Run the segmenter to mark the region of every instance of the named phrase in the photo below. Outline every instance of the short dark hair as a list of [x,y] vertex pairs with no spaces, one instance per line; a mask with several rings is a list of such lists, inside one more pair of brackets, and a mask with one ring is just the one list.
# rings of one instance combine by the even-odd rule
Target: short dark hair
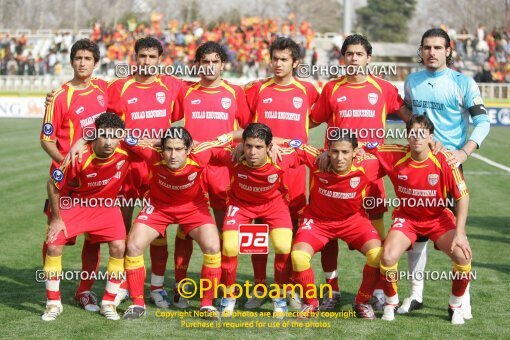
[[261,123],[250,123],[243,132],[242,137],[243,141],[244,141],[248,138],[257,138],[265,141],[266,146],[270,145],[273,137],[271,129],[266,125]]
[[135,52],[137,55],[139,51],[143,49],[150,49],[154,48],[158,50],[158,56],[161,56],[163,53],[163,47],[160,41],[157,39],[153,37],[148,36],[148,37],[141,38],[136,41],[135,46]]
[[186,149],[190,149],[191,148],[193,144],[193,140],[188,130],[187,130],[183,127],[169,127],[171,128],[167,129],[164,135],[161,139],[161,148],[163,149],[167,140],[170,139],[180,139],[182,140],[184,144]]
[[219,55],[221,61],[224,63],[228,60],[228,56],[227,53],[223,47],[219,44],[215,42],[211,41],[208,41],[200,45],[196,51],[195,62],[199,63],[201,60],[205,55],[215,53]]
[[414,124],[419,124],[424,128],[428,130],[430,134],[434,134],[434,125],[432,121],[427,117],[425,113],[423,115],[415,114],[411,115],[410,119],[407,121],[406,126],[406,133],[407,131],[408,135],[411,129]]
[[[420,45],[420,49],[423,48],[423,44],[425,39],[427,38],[434,37],[439,37],[444,39],[445,41],[445,48],[452,48],[450,38],[447,32],[440,28],[434,28],[427,30],[422,36]],[[447,54],[446,61],[446,62],[448,66],[453,64],[454,63],[453,56],[453,52],[452,50],[448,56]],[[423,64],[424,62],[422,56],[421,58],[421,53],[418,53],[419,59],[419,63]]]
[[124,129],[125,125],[121,118],[116,114],[111,112],[107,112],[103,113],[96,119],[94,123],[95,123],[96,130],[103,129],[111,128],[116,129]]
[[356,132],[348,129],[342,129],[338,128],[338,132],[339,133],[335,134],[335,138],[328,138],[327,141],[328,148],[333,144],[331,143],[345,141],[350,143],[355,150],[358,146],[357,136]]
[[79,50],[85,50],[89,51],[93,54],[94,62],[96,63],[99,61],[100,57],[100,53],[99,48],[97,44],[88,39],[81,39],[76,42],[73,45],[71,49],[70,55],[70,59],[71,63],[72,63],[76,55]]
[[288,49],[291,53],[292,60],[293,62],[300,59],[302,57],[300,52],[300,48],[298,44],[294,41],[292,39],[283,37],[279,37],[271,44],[270,49],[270,56],[272,59],[274,50],[279,50],[277,51]]
[[360,34],[352,34],[347,37],[344,41],[341,48],[341,52],[342,56],[345,56],[346,51],[349,45],[362,45],[364,48],[368,56],[372,56],[372,47],[370,43],[366,37]]

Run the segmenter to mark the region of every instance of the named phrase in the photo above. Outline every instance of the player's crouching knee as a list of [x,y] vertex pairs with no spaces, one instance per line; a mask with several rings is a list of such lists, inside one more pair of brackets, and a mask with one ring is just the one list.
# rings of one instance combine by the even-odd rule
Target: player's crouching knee
[[467,259],[464,254],[464,253],[460,248],[456,247],[454,250],[453,254],[451,255],[451,259],[455,265],[456,264],[462,266],[466,266],[471,264],[471,259]]
[[394,250],[388,247],[383,247],[382,255],[380,263],[386,267],[396,265],[394,264],[398,263],[399,258],[399,254]]
[[371,249],[366,252],[366,262],[368,266],[375,268],[379,268],[381,259],[383,252],[383,248],[381,247],[376,247]]
[[275,250],[275,254],[288,254],[291,252],[292,242],[292,230],[285,228],[278,228],[270,231],[270,237]]
[[110,255],[116,258],[123,258],[125,254],[126,246],[126,241],[124,240],[118,240],[110,243],[109,247],[110,249]]
[[238,239],[238,234],[237,230],[235,231],[224,231],[223,234],[223,246],[222,253],[224,256],[233,257],[238,255],[238,246],[239,248]]
[[137,243],[135,239],[129,238],[126,245],[126,251],[125,249],[126,255],[133,257],[134,256],[138,256],[143,254],[145,250],[138,244]]
[[311,256],[307,253],[303,251],[297,250],[292,250],[291,255],[292,267],[293,271],[300,272],[304,271],[310,268],[310,264]]
[[220,247],[219,240],[216,240],[216,242],[213,241],[206,244],[202,246],[203,252],[205,254],[215,254],[220,252]]

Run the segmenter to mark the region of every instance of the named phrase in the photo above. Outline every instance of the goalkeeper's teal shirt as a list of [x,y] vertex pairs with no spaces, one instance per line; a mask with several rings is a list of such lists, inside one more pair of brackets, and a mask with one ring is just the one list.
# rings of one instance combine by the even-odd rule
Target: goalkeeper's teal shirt
[[435,139],[439,141],[448,149],[461,149],[468,140],[467,136],[469,125],[469,115],[473,118],[474,130],[468,139],[480,146],[490,130],[490,121],[483,103],[478,86],[474,80],[456,71],[447,68],[436,72],[425,70],[410,74],[405,81],[405,105],[415,114],[426,114],[434,124],[435,130]]

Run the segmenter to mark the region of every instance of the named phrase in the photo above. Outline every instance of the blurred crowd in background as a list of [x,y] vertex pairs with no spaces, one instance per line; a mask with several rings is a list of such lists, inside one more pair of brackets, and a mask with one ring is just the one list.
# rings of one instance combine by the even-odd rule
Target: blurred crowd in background
[[[97,73],[113,76],[115,65],[120,62],[134,63],[134,43],[138,38],[150,35],[159,38],[164,48],[163,63],[177,67],[192,64],[195,57],[194,52],[202,42],[210,40],[218,42],[224,46],[229,56],[225,77],[263,78],[269,75],[269,46],[276,36],[289,36],[300,44],[304,62],[311,64],[317,63],[320,53],[328,54],[323,57],[331,63],[338,63],[341,59],[340,51],[333,41],[333,48],[327,51],[314,48],[314,39],[315,33],[310,23],[303,21],[275,19],[264,19],[257,17],[244,18],[237,24],[223,22],[207,25],[197,21],[188,23],[175,20],[165,22],[160,14],[154,12],[149,23],[139,23],[134,17],[114,26],[108,26],[101,22],[94,23],[89,37],[99,45],[102,54]],[[452,28],[443,27],[451,37],[454,50],[454,63],[453,68],[461,72],[469,69],[477,82],[510,82],[510,32],[502,28],[489,29],[481,24],[473,33],[464,28],[457,31]],[[24,35],[14,37],[0,33],[0,75],[61,75],[64,68],[69,68],[69,51],[76,38],[70,33],[54,34],[49,41],[33,41]]]

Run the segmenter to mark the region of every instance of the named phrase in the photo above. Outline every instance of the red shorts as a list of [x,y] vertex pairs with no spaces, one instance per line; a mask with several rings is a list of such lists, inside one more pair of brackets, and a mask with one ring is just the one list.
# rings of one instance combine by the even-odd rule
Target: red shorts
[[56,245],[62,245],[69,244],[69,241],[75,242],[77,236],[88,232],[90,243],[104,243],[113,241],[126,239],[126,232],[123,219],[119,207],[82,207],[76,206],[68,210],[61,210],[61,216],[66,226],[68,237],[66,238],[63,232],[59,233],[56,240],[47,244]]
[[132,199],[143,198],[145,193],[149,190],[149,171],[147,165],[144,161],[139,161],[135,162],[132,162],[129,167],[121,189],[119,195],[123,196],[127,199]]
[[171,224],[179,224],[186,236],[191,231],[196,228],[206,224],[211,224],[216,225],[210,213],[206,200],[198,204],[187,204],[179,206],[167,206],[163,208],[150,205],[146,205],[140,212],[134,222],[144,224],[154,229],[164,237],[166,233],[166,228]]
[[346,242],[350,249],[355,249],[360,251],[363,245],[368,241],[374,239],[380,240],[379,234],[372,225],[367,216],[362,213],[357,213],[342,221],[331,221],[321,220],[311,217],[303,216],[300,222],[300,226],[294,241],[294,244],[301,242],[307,243],[317,252],[321,250],[331,239],[340,239]]
[[211,208],[217,210],[226,211],[226,202],[227,198],[226,191],[230,184],[230,177],[228,168],[224,166],[208,165],[204,171],[202,178],[204,185],[205,190],[208,192],[209,199]]
[[[366,197],[373,197],[376,199],[375,202],[382,202],[378,198],[386,199],[386,195],[383,177],[373,182],[371,182],[368,186]],[[382,214],[388,211],[388,208],[383,204],[385,203],[381,203],[370,209],[364,209],[369,216]]]
[[284,183],[288,190],[289,198],[290,201],[289,206],[290,215],[292,220],[298,220],[300,212],[303,210],[306,205],[306,166],[303,165],[297,168],[291,168],[285,173],[284,178]]
[[389,232],[396,230],[402,232],[411,242],[411,247],[419,237],[429,237],[434,243],[440,237],[448,231],[456,229],[455,218],[452,212],[448,209],[444,209],[442,213],[438,217],[427,220],[413,220],[403,216],[393,216],[394,220]]
[[292,224],[287,203],[280,197],[266,203],[258,205],[249,205],[249,206],[233,201],[228,205],[222,231],[234,230],[238,230],[240,224],[246,224],[251,223],[253,219],[260,219],[260,223],[264,223],[269,225],[269,231],[278,228],[285,228],[292,229]]

